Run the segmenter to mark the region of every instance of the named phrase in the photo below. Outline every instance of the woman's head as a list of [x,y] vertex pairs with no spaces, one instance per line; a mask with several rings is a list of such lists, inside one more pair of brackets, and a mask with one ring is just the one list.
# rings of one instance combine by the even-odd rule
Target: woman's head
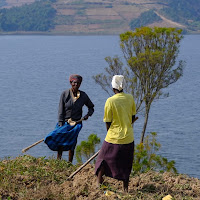
[[79,75],[75,74],[71,75],[70,75],[69,79],[71,84],[72,80],[73,81],[79,82],[81,85],[82,79],[83,78]]
[[82,81],[82,77],[80,75],[74,74],[72,75],[70,75],[69,80],[72,87],[72,91],[74,92],[78,91],[78,90],[80,86]]
[[111,85],[112,83],[112,88],[119,91],[119,92],[123,91],[124,86],[125,82],[124,77],[123,75],[116,75],[114,76],[113,76],[112,81]]

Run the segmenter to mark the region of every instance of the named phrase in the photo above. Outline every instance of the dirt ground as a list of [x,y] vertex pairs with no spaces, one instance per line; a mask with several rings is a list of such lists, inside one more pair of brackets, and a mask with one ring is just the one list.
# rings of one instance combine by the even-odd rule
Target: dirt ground
[[68,178],[76,169],[79,166],[74,166],[64,160],[60,161],[54,159],[36,158],[29,156],[24,156],[11,160],[4,160],[0,162],[0,200],[105,200],[112,200],[116,199],[131,200],[200,200],[200,179],[190,177],[186,175],[169,173],[168,172],[162,173],[151,171],[130,177],[129,188],[129,193],[124,193],[122,189],[122,181],[118,181],[112,178],[104,177],[104,181],[100,188],[97,187],[94,165],[89,164],[85,167],[70,180]]
[[64,182],[61,186],[62,190],[66,199],[85,199],[89,200],[104,199],[146,199],[150,200],[161,199],[169,194],[172,198],[170,199],[191,199],[200,200],[200,180],[196,178],[192,178],[186,175],[177,175],[170,173],[165,172],[163,174],[151,171],[145,174],[138,175],[130,178],[129,187],[129,193],[123,193],[122,188],[122,182],[117,180],[106,177],[104,178],[104,182],[101,188],[97,188],[96,180],[96,176],[94,174],[94,165],[89,165],[84,168],[76,175],[74,176],[72,180]]

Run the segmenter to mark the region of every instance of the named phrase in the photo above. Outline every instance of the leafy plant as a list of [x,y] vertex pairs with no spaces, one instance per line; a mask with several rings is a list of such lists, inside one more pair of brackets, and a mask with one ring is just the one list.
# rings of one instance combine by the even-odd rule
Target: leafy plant
[[76,158],[78,163],[82,162],[82,157],[84,157],[88,160],[95,152],[95,149],[96,145],[100,143],[100,138],[98,138],[96,134],[91,134],[90,136],[89,134],[88,141],[82,141],[80,145],[77,145],[76,150]]
[[151,132],[151,134],[145,137],[144,142],[136,145],[134,154],[133,171],[134,175],[136,173],[142,173],[146,172],[150,170],[154,170],[162,172],[166,171],[168,172],[173,171],[171,172],[177,173],[177,169],[175,167],[175,162],[174,160],[170,161],[166,160],[168,159],[163,157],[162,156],[157,154],[161,146],[160,143],[158,143],[156,139],[157,133],[153,132]]

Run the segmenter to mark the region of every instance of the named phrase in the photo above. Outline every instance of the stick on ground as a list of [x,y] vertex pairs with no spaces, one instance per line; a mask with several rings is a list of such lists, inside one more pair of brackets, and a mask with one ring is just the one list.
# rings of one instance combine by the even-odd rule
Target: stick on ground
[[99,154],[100,150],[97,152],[88,160],[82,165],[74,172],[66,179],[69,180],[83,168],[91,161]]

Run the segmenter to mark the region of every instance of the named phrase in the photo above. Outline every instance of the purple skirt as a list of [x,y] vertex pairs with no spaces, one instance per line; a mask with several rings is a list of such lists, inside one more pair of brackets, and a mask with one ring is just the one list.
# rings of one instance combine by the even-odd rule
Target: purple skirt
[[120,180],[129,180],[129,177],[132,169],[134,152],[134,142],[133,142],[129,144],[114,144],[104,141],[100,151],[98,155],[97,160],[95,166],[95,173],[97,176],[101,165],[104,165],[105,170],[105,174],[106,176]]

